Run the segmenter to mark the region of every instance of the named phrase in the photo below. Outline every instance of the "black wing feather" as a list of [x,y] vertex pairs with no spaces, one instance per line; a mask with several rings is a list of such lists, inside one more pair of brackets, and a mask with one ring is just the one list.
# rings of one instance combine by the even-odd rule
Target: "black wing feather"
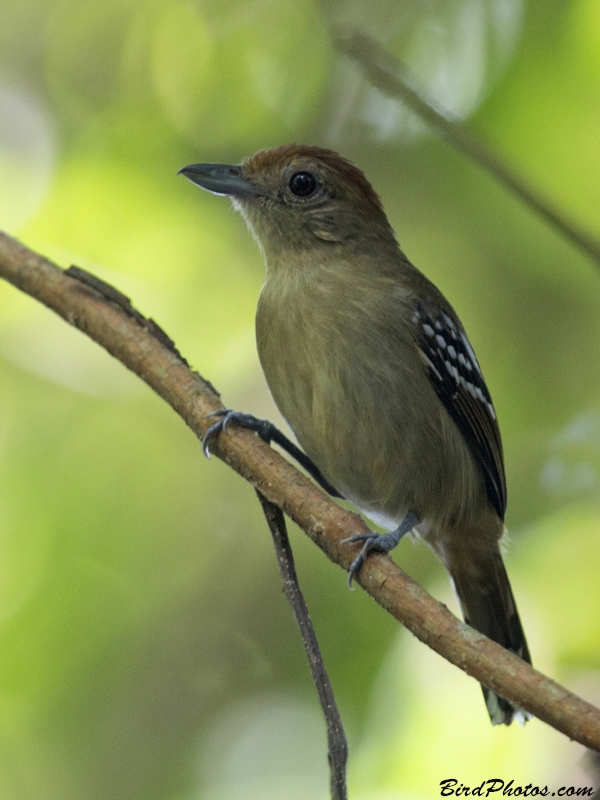
[[457,317],[449,306],[442,311],[433,299],[430,303],[416,303],[412,320],[415,326],[416,342],[428,370],[435,391],[463,435],[483,474],[489,500],[503,521],[506,508],[506,486],[501,438],[492,401],[474,352]]

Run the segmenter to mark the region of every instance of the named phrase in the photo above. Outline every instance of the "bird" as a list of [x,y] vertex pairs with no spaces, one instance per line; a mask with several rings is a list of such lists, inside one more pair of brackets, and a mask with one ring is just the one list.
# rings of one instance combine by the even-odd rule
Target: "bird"
[[[208,432],[205,443],[233,423],[251,428],[266,440],[280,443],[334,496],[347,498],[386,533],[357,534],[346,541],[363,545],[349,567],[350,584],[371,551],[390,552],[407,533],[422,539],[447,568],[466,623],[531,664],[530,654],[500,550],[507,499],[502,443],[495,409],[472,345],[456,312],[436,286],[410,262],[401,249],[378,196],[361,169],[336,152],[316,146],[291,144],[258,151],[239,165],[204,163],[187,165],[179,172],[210,193],[228,196],[245,221],[263,255],[267,269],[256,312],[256,337],[259,360],[275,403],[300,444],[302,451],[272,424],[241,412],[225,411]],[[492,724],[525,722],[529,715],[489,688],[481,686]]]

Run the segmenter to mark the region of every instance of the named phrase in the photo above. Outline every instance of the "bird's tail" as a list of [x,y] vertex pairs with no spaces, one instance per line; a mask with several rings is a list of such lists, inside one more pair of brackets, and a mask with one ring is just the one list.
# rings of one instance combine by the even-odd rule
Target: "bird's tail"
[[[474,628],[531,664],[531,659],[512,591],[497,541],[487,542],[485,547],[478,547],[471,551],[461,548],[459,553],[446,553],[444,560],[449,570],[465,621]],[[514,718],[525,722],[530,716],[488,687],[482,686],[487,709],[493,724],[511,724]]]

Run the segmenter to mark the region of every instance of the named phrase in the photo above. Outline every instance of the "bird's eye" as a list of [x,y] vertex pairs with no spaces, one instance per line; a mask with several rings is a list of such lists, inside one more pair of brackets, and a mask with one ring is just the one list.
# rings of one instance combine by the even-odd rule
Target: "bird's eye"
[[289,186],[293,194],[299,197],[307,197],[313,194],[317,187],[317,182],[314,176],[308,172],[302,171],[294,174],[290,179]]

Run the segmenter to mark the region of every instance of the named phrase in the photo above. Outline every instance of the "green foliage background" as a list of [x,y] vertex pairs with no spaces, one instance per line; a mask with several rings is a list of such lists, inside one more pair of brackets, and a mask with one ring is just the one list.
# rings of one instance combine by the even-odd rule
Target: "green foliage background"
[[[509,486],[509,568],[536,665],[592,701],[600,701],[600,507],[600,279],[597,268],[406,112],[369,88],[355,68],[333,52],[328,25],[355,23],[407,61],[438,101],[477,129],[575,219],[600,235],[600,2],[596,0],[370,0],[103,0],[3,0],[0,4],[0,226],[64,266],[75,263],[113,282],[168,331],[188,360],[218,387],[226,404],[277,420],[253,351],[253,314],[264,271],[257,248],[227,201],[204,194],[175,173],[195,160],[235,162],[259,148],[292,141],[334,146],[362,167],[380,193],[406,253],[446,292],[467,326],[494,397],[504,436]],[[5,800],[290,800],[328,796],[324,731],[295,626],[284,601],[268,533],[252,489],[221,464],[203,459],[198,442],[164,403],[90,341],[10,286],[0,285],[0,796]],[[524,728],[491,729],[477,684],[419,644],[360,592],[348,593],[344,575],[296,531],[292,532],[299,572],[352,743],[349,787],[353,800],[438,797],[440,780],[452,777],[471,787],[495,776],[519,784],[590,786],[581,748],[534,720]],[[404,541],[394,557],[455,610],[445,574],[425,548]]]

